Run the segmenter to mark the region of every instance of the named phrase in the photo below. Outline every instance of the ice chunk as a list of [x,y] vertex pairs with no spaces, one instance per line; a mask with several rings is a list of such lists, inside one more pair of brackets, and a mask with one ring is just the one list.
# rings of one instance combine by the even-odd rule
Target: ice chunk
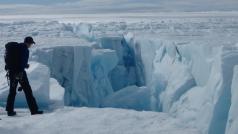
[[147,90],[149,89],[145,87],[129,86],[114,93],[106,98],[105,98],[104,102],[102,106],[105,107],[123,108],[127,109],[144,110],[150,110],[150,90]]
[[61,47],[45,48],[37,50],[34,54],[34,59],[48,65],[51,71],[51,76],[57,79],[58,82],[65,88],[65,92],[64,99],[66,105],[77,106],[100,106],[102,99],[113,92],[108,76],[109,72],[117,65],[118,61],[117,55],[114,50],[103,49],[99,50],[93,50],[91,46],[59,46]]
[[[30,67],[27,71],[29,81],[32,88],[33,94],[34,95],[39,106],[40,107],[45,107],[49,105],[49,85],[50,73],[48,67],[39,63],[35,62],[30,62]],[[15,103],[15,106],[18,107],[27,107],[26,98],[25,100],[25,95],[22,90],[22,92],[17,92]],[[8,89],[10,88],[6,87],[5,88],[1,90],[0,98],[2,103],[3,101],[5,106],[6,103],[4,102],[6,102],[9,90]]]
[[51,100],[55,107],[56,106],[64,106],[64,95],[65,89],[60,85],[56,79],[52,78],[50,78],[50,94],[49,92],[50,98],[50,102]]

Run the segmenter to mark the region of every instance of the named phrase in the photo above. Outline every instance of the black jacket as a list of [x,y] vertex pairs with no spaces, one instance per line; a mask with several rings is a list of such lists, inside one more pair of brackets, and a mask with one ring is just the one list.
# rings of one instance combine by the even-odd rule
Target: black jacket
[[29,54],[29,50],[26,44],[25,43],[21,43],[19,44],[21,49],[19,50],[21,50],[20,55],[21,55],[20,58],[20,71],[24,71],[25,68],[28,68],[28,64]]

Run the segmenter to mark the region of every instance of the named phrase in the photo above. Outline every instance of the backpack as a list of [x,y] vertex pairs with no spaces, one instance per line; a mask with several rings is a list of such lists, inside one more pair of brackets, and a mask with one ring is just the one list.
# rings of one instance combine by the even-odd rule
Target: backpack
[[20,67],[20,53],[21,51],[19,43],[15,42],[8,42],[5,46],[5,57],[4,55],[5,63],[5,70],[7,71],[11,71],[18,72]]

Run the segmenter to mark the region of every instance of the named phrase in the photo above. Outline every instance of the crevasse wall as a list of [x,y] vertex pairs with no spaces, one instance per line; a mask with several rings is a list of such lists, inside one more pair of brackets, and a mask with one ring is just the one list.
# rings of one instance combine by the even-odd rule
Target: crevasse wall
[[66,105],[77,106],[93,106],[100,107],[101,102],[104,97],[114,92],[108,78],[108,74],[116,65],[118,61],[115,51],[111,50],[94,50],[89,46],[60,46],[58,47],[47,48],[37,49],[33,54],[33,59],[48,65],[51,71],[51,76],[57,79],[60,84],[65,88],[65,96],[64,100]]
[[231,95],[231,87],[232,83],[234,66],[238,64],[238,52],[236,46],[212,46],[208,43],[204,44],[197,44],[196,42],[184,43],[149,38],[145,39],[138,37],[134,37],[130,36],[132,41],[132,45],[140,45],[142,56],[141,58],[145,68],[146,85],[151,91],[151,110],[166,112],[176,117],[181,118],[181,122],[186,123],[201,130],[201,133],[208,134],[223,134],[226,132],[232,134],[230,128],[234,132],[234,128],[231,127],[233,121],[231,116],[235,116],[234,112],[230,111],[230,107],[238,103],[232,100],[230,96],[234,94],[234,90]]

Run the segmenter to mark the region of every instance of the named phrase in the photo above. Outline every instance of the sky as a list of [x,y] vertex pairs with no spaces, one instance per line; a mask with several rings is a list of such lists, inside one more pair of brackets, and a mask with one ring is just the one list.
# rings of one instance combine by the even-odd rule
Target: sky
[[12,14],[63,14],[98,13],[130,13],[137,12],[135,13],[142,12],[184,12],[217,11],[238,11],[238,0],[0,0],[0,14],[7,14],[5,15]]

